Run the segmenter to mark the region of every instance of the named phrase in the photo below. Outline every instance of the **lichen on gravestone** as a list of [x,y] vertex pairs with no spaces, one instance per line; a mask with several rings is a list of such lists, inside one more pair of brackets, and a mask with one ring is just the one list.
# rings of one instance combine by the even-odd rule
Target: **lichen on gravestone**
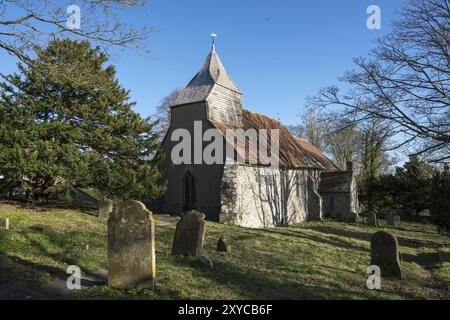
[[108,282],[110,286],[120,288],[153,288],[154,281],[156,274],[155,247],[155,224],[151,213],[142,202],[130,200],[119,204],[109,216],[107,224],[108,244]]

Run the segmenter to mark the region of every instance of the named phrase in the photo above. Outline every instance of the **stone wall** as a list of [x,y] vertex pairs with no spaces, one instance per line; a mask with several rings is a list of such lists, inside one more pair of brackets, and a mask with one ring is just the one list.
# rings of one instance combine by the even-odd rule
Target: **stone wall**
[[321,194],[323,201],[323,210],[325,217],[329,217],[331,218],[340,220],[343,216],[352,211],[351,200],[350,193],[344,192],[339,193],[323,193]]
[[323,220],[323,200],[321,196],[317,191],[319,178],[320,174],[316,171],[309,171],[307,180],[308,208],[308,220],[313,221],[319,221]]
[[351,191],[350,198],[351,204],[350,204],[352,213],[353,212],[358,213],[360,212],[358,197],[358,192],[356,180],[354,174],[352,178]]
[[323,208],[324,216],[340,220],[346,221],[348,217],[351,212],[358,213],[359,211],[358,195],[356,181],[353,175],[349,192],[322,192],[321,194],[323,201]]
[[237,217],[238,213],[237,214],[238,186],[239,180],[237,176],[239,171],[238,169],[239,165],[235,161],[231,161],[227,160],[224,166],[220,189],[221,209],[219,218],[219,222],[227,224],[235,224],[235,221],[240,221],[242,217]]
[[309,212],[308,200],[309,195],[308,176],[313,186],[317,186],[318,173],[308,170],[292,170],[272,169],[229,162],[225,166],[222,180],[221,197],[222,206],[219,222],[253,228],[261,228],[294,224],[308,220]]

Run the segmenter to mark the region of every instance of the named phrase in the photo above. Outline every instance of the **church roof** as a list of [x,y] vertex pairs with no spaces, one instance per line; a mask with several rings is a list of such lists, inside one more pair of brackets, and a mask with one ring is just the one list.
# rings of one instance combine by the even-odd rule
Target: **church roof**
[[242,94],[240,89],[228,74],[214,48],[208,55],[202,68],[178,95],[173,105],[179,105],[204,101],[207,99],[209,94],[215,85],[219,85],[229,89],[237,93]]
[[301,138],[295,137],[296,140],[304,150],[309,156],[312,161],[320,163],[320,165],[329,170],[337,170],[338,168],[333,162],[322,153],[322,151],[315,146],[313,144],[306,140]]
[[[242,119],[242,130],[255,129],[257,130],[264,129],[268,130],[267,152],[270,153],[270,129],[279,129],[279,164],[282,167],[297,168],[314,168],[329,171],[334,171],[338,170],[334,163],[325,156],[321,151],[305,140],[293,137],[285,127],[279,122],[269,117],[246,110],[243,110]],[[248,161],[251,148],[253,151],[257,151],[257,145],[248,144],[247,150],[240,148],[236,142],[228,141],[230,144],[234,144],[234,148],[244,160]],[[235,129],[238,127],[216,122],[212,123],[222,134],[226,138],[226,129]],[[258,157],[258,163],[264,163]]]

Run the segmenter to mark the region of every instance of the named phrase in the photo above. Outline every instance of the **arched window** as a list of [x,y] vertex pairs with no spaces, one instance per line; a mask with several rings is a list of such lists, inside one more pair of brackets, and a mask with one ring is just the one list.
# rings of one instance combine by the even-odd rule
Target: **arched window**
[[196,193],[195,182],[193,174],[191,172],[187,172],[184,177],[183,180],[183,188],[184,202],[183,211],[185,212],[190,210],[195,209],[196,199]]

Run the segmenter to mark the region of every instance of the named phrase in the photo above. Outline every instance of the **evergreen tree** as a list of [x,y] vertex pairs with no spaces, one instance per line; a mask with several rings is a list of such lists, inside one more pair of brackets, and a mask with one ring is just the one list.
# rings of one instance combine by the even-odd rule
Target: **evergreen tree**
[[[164,188],[157,183],[160,176],[157,166],[160,160],[155,156],[158,144],[153,128],[154,124],[149,118],[142,118],[132,110],[135,103],[129,101],[129,92],[122,87],[116,78],[116,72],[114,66],[104,66],[109,58],[98,48],[94,48],[86,41],[79,42],[66,39],[51,41],[46,49],[36,51],[36,58],[33,65],[50,65],[56,62],[70,65],[77,64],[77,74],[64,74],[45,73],[46,68],[33,68],[19,63],[19,73],[8,76],[3,76],[4,82],[0,84],[0,172],[7,180],[24,179],[36,201],[42,200],[52,191],[72,186],[97,188],[105,195],[114,195],[122,198],[139,197],[157,197]],[[90,81],[84,81],[88,77]]]
[[425,162],[420,160],[416,157],[411,157],[409,161],[401,168],[397,168],[393,185],[391,188],[393,195],[394,193],[396,203],[402,206],[406,212],[405,213],[415,214],[430,208],[431,180],[434,170],[432,167]]
[[395,174],[381,175],[377,177],[373,181],[372,189],[373,195],[372,203],[374,208],[378,211],[388,213],[394,210],[406,215],[414,215],[424,210],[430,209],[431,201],[431,185],[432,177],[435,172],[435,169],[423,161],[420,160],[416,157],[411,157],[409,161],[405,163],[403,167],[396,168]]
[[443,232],[450,232],[450,170],[446,166],[442,172],[436,172],[434,176],[432,181],[431,198],[431,209],[430,211],[433,218],[434,222],[439,228]]

